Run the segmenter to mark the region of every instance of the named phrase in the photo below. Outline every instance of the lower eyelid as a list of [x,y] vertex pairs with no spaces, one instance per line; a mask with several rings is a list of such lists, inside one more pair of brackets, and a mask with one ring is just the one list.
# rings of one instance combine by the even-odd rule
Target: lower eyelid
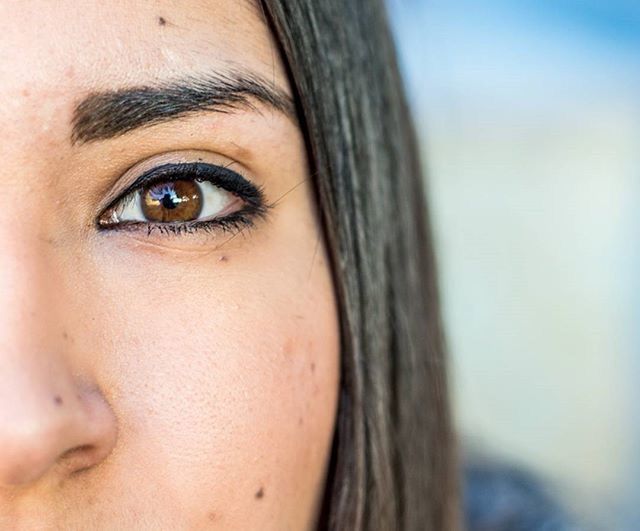
[[[147,237],[155,235],[164,236],[175,236],[194,235],[199,232],[209,236],[215,233],[221,233],[234,235],[254,227],[255,223],[268,217],[270,207],[263,205],[254,205],[250,204],[233,212],[216,216],[209,219],[204,219],[185,222],[163,223],[135,220],[126,220],[101,227],[110,231],[137,234],[142,234]],[[239,202],[243,200],[237,198]]]
[[161,238],[173,237],[180,238],[185,236],[189,236],[214,239],[221,235],[226,235],[226,238],[232,239],[237,234],[253,228],[255,221],[254,217],[264,217],[263,213],[242,215],[238,219],[231,216],[205,221],[178,223],[161,223],[135,222],[125,223],[119,230],[130,233],[133,235],[139,234],[143,235],[145,239],[150,238],[155,239],[154,236]]

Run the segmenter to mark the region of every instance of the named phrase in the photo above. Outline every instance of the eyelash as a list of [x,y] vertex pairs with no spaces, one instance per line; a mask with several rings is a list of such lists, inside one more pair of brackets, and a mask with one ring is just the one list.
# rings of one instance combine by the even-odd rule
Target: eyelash
[[[236,233],[253,226],[258,219],[265,217],[270,207],[266,203],[262,189],[228,167],[201,162],[189,162],[185,163],[168,163],[149,170],[139,177],[105,208],[98,217],[97,226],[99,231],[139,230],[144,227],[149,235],[156,231],[163,235],[170,236],[190,235],[200,231],[207,233],[218,231],[225,233]],[[101,225],[101,217],[124,201],[139,201],[138,193],[146,187],[162,183],[181,180],[200,182],[207,182],[241,199],[245,203],[241,209],[223,217],[206,220],[160,223],[127,220],[109,225]]]

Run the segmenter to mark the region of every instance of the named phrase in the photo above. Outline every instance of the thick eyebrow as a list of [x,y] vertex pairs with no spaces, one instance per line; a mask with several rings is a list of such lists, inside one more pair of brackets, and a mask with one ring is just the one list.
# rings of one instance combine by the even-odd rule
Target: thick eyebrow
[[153,86],[139,86],[108,91],[91,93],[75,106],[72,119],[71,143],[78,144],[114,138],[138,128],[158,124],[201,111],[210,111],[226,113],[241,108],[259,111],[255,103],[260,103],[284,114],[295,122],[297,121],[294,103],[286,91],[255,74],[238,72],[227,74],[212,74],[204,76],[194,76]]

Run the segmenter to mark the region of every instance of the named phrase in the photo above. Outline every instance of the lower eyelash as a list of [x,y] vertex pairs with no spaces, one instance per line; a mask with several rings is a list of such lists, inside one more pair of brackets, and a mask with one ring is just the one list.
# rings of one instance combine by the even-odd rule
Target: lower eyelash
[[176,223],[158,223],[136,222],[122,223],[118,230],[130,230],[134,231],[145,230],[148,237],[156,232],[164,236],[172,236],[191,235],[201,231],[205,233],[212,233],[218,231],[230,234],[236,234],[244,231],[245,229],[254,227],[257,220],[265,218],[268,212],[267,206],[251,205],[239,211],[222,218],[216,218],[208,220]]

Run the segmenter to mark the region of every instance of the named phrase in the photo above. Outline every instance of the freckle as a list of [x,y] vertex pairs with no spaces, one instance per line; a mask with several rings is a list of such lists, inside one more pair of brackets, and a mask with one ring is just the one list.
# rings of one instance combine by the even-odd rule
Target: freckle
[[301,426],[303,425],[304,421],[302,417],[299,417],[298,421],[298,425]]
[[255,498],[258,500],[262,499],[263,498],[265,494],[264,489],[265,488],[261,487],[260,488],[255,494]]
[[310,366],[311,372],[314,373],[315,373],[315,370],[316,366],[314,362],[312,362]]
[[54,401],[56,405],[61,406],[63,403],[63,399],[59,395],[55,395],[57,396],[54,396]]
[[159,25],[163,26],[166,25],[166,19],[164,17],[160,16],[159,15],[158,20]]
[[29,97],[30,95],[30,91],[27,89],[23,89],[21,92],[21,94],[25,97]]
[[68,340],[68,333],[65,331],[64,330],[62,334],[63,338],[63,339]]
[[208,518],[210,521],[214,521],[217,520],[218,516],[216,512],[211,512],[210,514],[209,512]]
[[219,259],[220,262],[228,262],[229,260],[229,258],[228,257],[223,255]]
[[294,349],[294,342],[293,340],[289,338],[285,343],[282,348],[282,353],[287,356],[292,354]]

